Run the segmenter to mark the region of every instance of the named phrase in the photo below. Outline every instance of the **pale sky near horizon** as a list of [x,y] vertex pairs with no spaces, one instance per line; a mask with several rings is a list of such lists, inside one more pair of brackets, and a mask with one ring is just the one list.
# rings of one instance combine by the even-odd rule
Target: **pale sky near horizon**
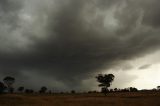
[[[158,88],[156,87],[160,85],[160,60],[159,55],[160,57],[160,51],[154,53],[153,54],[147,55],[144,57],[137,59],[134,60],[130,62],[134,67],[134,68],[130,70],[124,71],[121,70],[117,72],[118,71],[114,71],[113,73],[119,77],[120,78],[115,78],[115,82],[113,82],[113,89],[114,87],[118,87],[117,84],[117,83],[121,83],[123,82],[125,83],[122,88],[128,87],[132,86],[130,87],[135,87],[139,89],[149,89]],[[128,79],[132,78],[134,79],[130,81],[125,78],[126,76]],[[111,72],[112,74],[112,71],[110,71]]]

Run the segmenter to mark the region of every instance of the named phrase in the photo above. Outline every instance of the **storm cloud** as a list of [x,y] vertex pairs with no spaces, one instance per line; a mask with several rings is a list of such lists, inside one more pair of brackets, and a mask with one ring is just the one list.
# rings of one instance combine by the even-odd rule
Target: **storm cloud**
[[160,39],[159,32],[160,34],[159,7],[159,0],[142,0],[138,1],[132,0],[70,0],[45,0],[47,1],[39,0],[24,0],[23,2],[19,0],[1,0],[0,5],[0,69],[1,76],[10,75],[17,77],[20,80],[29,80],[23,82],[30,86],[40,86],[35,84],[37,81],[41,81],[42,84],[51,85],[54,87],[64,87],[60,89],[71,89],[90,88],[87,86],[83,85],[84,80],[88,78],[93,77],[95,73],[101,73],[102,70],[106,70],[115,67],[120,66],[128,60],[138,58],[159,50],[160,44]]

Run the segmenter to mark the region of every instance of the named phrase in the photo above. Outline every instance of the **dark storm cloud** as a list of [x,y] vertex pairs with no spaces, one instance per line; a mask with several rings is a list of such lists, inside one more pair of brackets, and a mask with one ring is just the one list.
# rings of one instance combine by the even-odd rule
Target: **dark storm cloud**
[[11,0],[1,0],[0,3],[0,20],[1,24],[5,24],[6,26],[6,24],[10,26],[13,25],[15,28],[15,25],[17,21],[16,21],[18,17],[17,14],[17,10],[18,12],[21,7],[20,2],[20,0],[13,0],[15,1]]
[[19,13],[22,7],[22,4],[20,0],[1,0],[0,3],[0,50],[1,54],[3,52],[9,51],[15,47],[13,46],[17,44],[15,43],[17,39],[19,31],[16,31],[16,30],[19,26]]
[[154,0],[151,2],[146,2],[146,12],[144,14],[143,23],[147,25],[152,26],[156,28],[159,28],[160,26],[160,22],[159,17],[160,19],[160,13],[158,11],[160,8],[158,5],[160,4],[160,1],[158,0]]
[[[159,49],[160,41],[158,19],[155,23],[155,17],[158,17],[159,12],[158,5],[149,11],[148,12],[148,7],[151,8],[150,3],[158,4],[159,0],[147,1],[143,0],[141,1],[109,0],[68,0],[64,2],[63,0],[55,0],[54,4],[53,7],[48,7],[46,5],[45,11],[41,11],[38,7],[40,6],[35,4],[36,7],[33,6],[33,11],[35,11],[35,14],[31,14],[31,19],[26,16],[29,21],[33,19],[32,15],[35,17],[39,17],[35,19],[39,21],[32,20],[34,24],[29,25],[30,29],[23,27],[23,30],[20,34],[24,35],[29,37],[22,38],[21,40],[28,39],[28,43],[33,42],[26,51],[24,49],[12,52],[12,49],[8,52],[3,53],[2,51],[0,54],[0,65],[1,73],[5,75],[9,74],[14,75],[23,79],[27,79],[22,77],[28,75],[28,79],[34,75],[38,79],[42,79],[37,76],[43,76],[43,79],[48,78],[54,78],[51,80],[57,81],[64,87],[67,89],[72,88],[78,89],[81,85],[83,80],[90,76],[94,76],[94,73],[120,65],[127,60],[128,60],[140,57]],[[9,12],[18,14],[21,8],[17,8],[15,4],[8,0],[5,2],[0,2],[5,4],[5,8],[1,5],[0,5],[4,14],[0,21],[6,16]],[[22,45],[14,41],[9,39],[10,36],[5,33],[7,37],[9,43],[8,44],[10,48],[15,48],[19,45]],[[14,18],[11,20],[16,20],[15,17],[9,14],[9,17],[5,23],[11,23],[9,18]],[[48,17],[44,24],[41,20],[42,17]],[[45,32],[42,38],[37,38],[37,36],[42,34],[42,32]],[[37,4],[43,5],[42,1],[37,0]],[[47,3],[50,4],[51,0],[47,0]],[[132,67],[124,66],[124,67],[128,69]],[[19,21],[12,21],[16,23],[19,24]],[[15,42],[17,44],[13,47],[10,45],[14,45]],[[39,26],[40,30],[35,29]],[[50,82],[46,82],[46,84],[51,84]],[[25,26],[25,24],[21,24],[21,26]],[[2,34],[1,38],[5,38]],[[18,32],[22,30],[16,30]],[[55,6],[57,8],[52,8]]]

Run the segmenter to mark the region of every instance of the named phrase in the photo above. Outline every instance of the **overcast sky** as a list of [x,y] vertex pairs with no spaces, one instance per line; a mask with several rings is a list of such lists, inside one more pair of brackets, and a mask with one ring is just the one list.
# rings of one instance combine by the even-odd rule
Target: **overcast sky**
[[116,76],[112,86],[113,87],[123,88],[132,86],[140,89],[147,88],[153,88],[160,84],[160,61],[159,57],[160,55],[160,11],[159,0],[0,0],[0,76],[2,80],[4,76],[14,76],[16,79],[16,86],[22,85],[26,87],[37,89],[44,85],[52,89],[69,90],[73,89],[80,90],[89,90],[98,89],[95,76],[100,73],[112,73]]

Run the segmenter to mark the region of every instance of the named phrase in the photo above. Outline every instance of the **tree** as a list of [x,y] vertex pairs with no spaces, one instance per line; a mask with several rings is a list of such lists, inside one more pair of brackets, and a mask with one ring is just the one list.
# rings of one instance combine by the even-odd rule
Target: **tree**
[[75,90],[71,90],[71,93],[74,94],[77,92]]
[[0,94],[5,92],[3,91],[7,88],[5,86],[1,81],[0,83]]
[[105,93],[105,96],[108,90],[108,87],[110,87],[112,82],[113,82],[115,76],[112,74],[106,74],[102,75],[104,74],[98,74],[100,75],[96,76],[97,81],[101,84],[97,85],[102,88],[102,92]]
[[18,88],[18,91],[22,93],[24,91],[24,87],[22,86]]
[[131,92],[137,92],[138,90],[138,89],[134,87],[130,87],[129,90]]
[[30,89],[25,89],[25,93],[27,94],[31,94],[34,93],[34,90]]
[[114,88],[115,93],[117,91],[119,90],[116,88]]
[[160,86],[157,86],[157,90],[160,90]]
[[42,86],[39,92],[40,93],[45,93],[47,91],[47,87],[43,86],[43,88]]
[[4,82],[7,86],[10,93],[13,93],[14,88],[12,86],[15,81],[15,78],[8,76],[3,79]]

